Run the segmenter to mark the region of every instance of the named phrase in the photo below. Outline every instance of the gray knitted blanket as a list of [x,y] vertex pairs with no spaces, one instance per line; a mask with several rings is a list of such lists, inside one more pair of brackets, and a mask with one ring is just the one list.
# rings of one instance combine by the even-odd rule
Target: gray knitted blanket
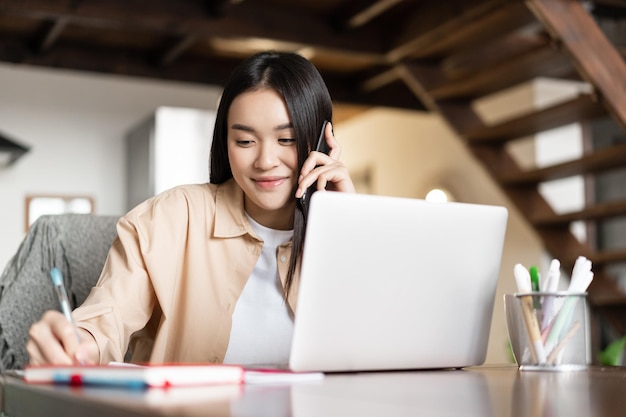
[[82,303],[98,279],[109,249],[116,235],[117,216],[98,216],[86,214],[43,215],[34,223],[13,257],[9,261],[0,277],[0,372],[9,369],[20,369],[29,362],[25,347],[30,326],[39,319],[47,309],[60,309],[49,273],[54,266],[61,269],[70,299],[73,308]]

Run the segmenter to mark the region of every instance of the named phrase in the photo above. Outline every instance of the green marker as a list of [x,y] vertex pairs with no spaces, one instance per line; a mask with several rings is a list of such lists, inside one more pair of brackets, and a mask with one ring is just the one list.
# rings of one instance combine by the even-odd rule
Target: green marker
[[[536,266],[530,266],[529,271],[531,279],[531,286],[532,292],[539,292],[540,290],[540,279],[538,269]],[[540,301],[538,297],[533,297],[534,301],[534,307],[535,309],[539,309],[541,308]]]

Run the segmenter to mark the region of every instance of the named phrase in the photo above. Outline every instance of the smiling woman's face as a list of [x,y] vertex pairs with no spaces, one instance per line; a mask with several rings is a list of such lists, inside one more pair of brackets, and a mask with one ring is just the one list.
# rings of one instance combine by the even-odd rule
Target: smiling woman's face
[[242,93],[232,102],[228,115],[228,134],[227,141],[229,161],[234,179],[245,193],[245,210],[257,222],[267,227],[278,229],[291,229],[296,200],[294,195],[298,180],[298,162],[295,135],[285,102],[275,90],[267,88]]

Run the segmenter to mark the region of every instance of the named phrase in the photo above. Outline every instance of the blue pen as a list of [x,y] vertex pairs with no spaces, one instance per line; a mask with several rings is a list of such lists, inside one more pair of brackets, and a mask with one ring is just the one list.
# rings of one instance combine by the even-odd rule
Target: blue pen
[[139,378],[120,378],[101,376],[93,376],[85,375],[80,372],[69,372],[61,370],[59,371],[55,371],[52,376],[52,383],[57,384],[76,386],[96,386],[116,388],[123,388],[135,390],[142,390],[150,387],[146,382]]
[[50,273],[61,307],[62,312],[68,321],[73,325],[76,335],[78,341],[80,344],[80,335],[71,314],[71,307],[66,289],[65,288],[61,271],[58,268],[54,267]]

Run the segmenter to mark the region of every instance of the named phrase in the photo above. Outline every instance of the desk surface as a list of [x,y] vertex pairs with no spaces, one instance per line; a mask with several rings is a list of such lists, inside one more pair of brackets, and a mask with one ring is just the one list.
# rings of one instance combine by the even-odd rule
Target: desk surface
[[385,417],[426,415],[431,416],[498,417],[515,416],[586,417],[623,416],[626,408],[626,368],[592,368],[588,371],[556,372],[518,371],[516,367],[478,367],[464,370],[347,374],[327,375],[324,381],[277,385],[224,386],[162,390],[128,391],[105,388],[79,388],[29,385],[16,378],[3,376],[3,391],[0,397],[4,413],[12,417],[63,416],[186,416],[279,417],[338,416]]

